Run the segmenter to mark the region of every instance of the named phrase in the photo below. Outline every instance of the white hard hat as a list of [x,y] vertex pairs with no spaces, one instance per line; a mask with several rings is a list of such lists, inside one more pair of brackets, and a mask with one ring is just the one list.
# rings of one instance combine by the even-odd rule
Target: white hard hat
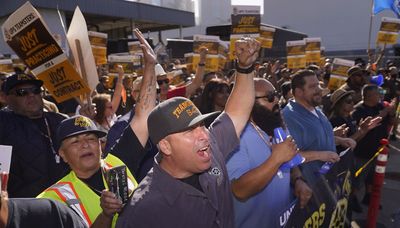
[[166,75],[166,73],[162,66],[160,64],[156,64],[155,67],[155,75],[157,76]]

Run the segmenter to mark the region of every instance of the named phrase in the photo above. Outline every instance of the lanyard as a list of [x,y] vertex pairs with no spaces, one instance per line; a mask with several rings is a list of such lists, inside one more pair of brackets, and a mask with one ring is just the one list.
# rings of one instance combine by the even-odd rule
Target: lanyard
[[251,124],[257,132],[260,137],[267,146],[271,148],[272,147],[271,143],[267,140],[265,138],[261,131],[261,129],[251,121],[250,122]]
[[57,164],[61,163],[60,162],[60,157],[55,150],[54,147],[53,141],[51,137],[51,132],[50,127],[48,123],[47,118],[44,116],[43,116],[45,123],[47,131],[47,135],[45,134],[42,135],[45,136],[49,141],[52,152],[54,156],[54,158]]
[[[250,122],[250,123],[254,128],[257,132],[260,137],[266,145],[270,148],[271,148],[271,155],[272,153],[272,147],[271,143],[267,140],[265,138],[261,131],[261,129],[251,121]],[[276,174],[279,178],[283,178],[283,174],[281,170],[279,169]]]

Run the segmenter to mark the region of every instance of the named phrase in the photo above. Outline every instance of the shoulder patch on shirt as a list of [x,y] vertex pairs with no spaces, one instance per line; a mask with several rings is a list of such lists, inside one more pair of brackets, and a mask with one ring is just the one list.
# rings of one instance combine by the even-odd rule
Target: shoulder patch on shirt
[[143,198],[148,191],[149,193],[149,191],[153,176],[153,169],[151,169],[148,173],[146,177],[142,180],[136,189],[135,189],[130,202],[130,205],[133,206]]

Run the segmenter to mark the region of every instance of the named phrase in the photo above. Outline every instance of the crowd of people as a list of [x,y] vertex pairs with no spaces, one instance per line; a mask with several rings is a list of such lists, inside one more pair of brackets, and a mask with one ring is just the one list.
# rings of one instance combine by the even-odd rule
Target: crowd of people
[[[311,64],[305,69],[289,69],[284,63],[259,60],[260,42],[250,38],[243,38],[235,42],[235,66],[223,72],[205,72],[207,48],[200,48],[200,61],[193,75],[185,69],[175,69],[183,63],[158,64],[156,54],[138,29],[133,31],[140,42],[144,57],[143,75],[125,76],[122,67],[117,67],[118,74],[113,87],[109,77],[102,75],[89,103],[79,103],[74,99],[58,104],[46,92],[42,81],[23,71],[16,70],[14,74],[1,73],[0,145],[12,145],[12,156],[7,191],[1,194],[0,227],[222,227],[279,227],[279,216],[296,197],[301,208],[306,207],[313,194],[319,169],[326,162],[334,163],[340,161],[339,152],[349,148],[354,152],[353,171],[365,164],[378,151],[380,139],[390,137],[395,140],[397,123],[396,109],[400,92],[397,67],[391,62],[375,71],[360,59],[348,71],[347,81],[337,90],[330,90],[328,86],[331,70],[330,60],[323,66]],[[361,203],[368,204],[372,188],[373,162],[352,182],[352,192],[349,199],[349,210],[361,212]],[[124,202],[111,191],[107,178],[107,170],[126,165],[128,202]],[[304,163],[284,172],[279,168],[298,154],[305,159]],[[280,143],[272,143],[275,128],[281,128],[290,135]],[[384,85],[371,84],[371,75],[383,74]],[[181,78],[179,86],[173,84],[170,71],[179,72],[175,75]],[[360,202],[356,194],[362,187],[365,183],[366,195]],[[127,100],[122,100],[124,90]]]

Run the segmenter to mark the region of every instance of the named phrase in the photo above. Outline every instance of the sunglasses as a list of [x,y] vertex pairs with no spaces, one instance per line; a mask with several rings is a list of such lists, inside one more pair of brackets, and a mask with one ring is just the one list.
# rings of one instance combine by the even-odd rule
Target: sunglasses
[[274,101],[276,97],[279,98],[280,96],[280,94],[276,91],[270,91],[264,96],[256,96],[255,99],[267,98],[268,102],[270,102],[270,103]]
[[33,87],[29,88],[24,88],[16,89],[13,93],[9,93],[19,97],[23,97],[29,95],[31,93],[36,95],[41,93],[41,88],[37,87]]
[[157,80],[158,85],[161,85],[165,83],[166,84],[170,83],[169,82],[169,79],[167,78],[165,79]]

